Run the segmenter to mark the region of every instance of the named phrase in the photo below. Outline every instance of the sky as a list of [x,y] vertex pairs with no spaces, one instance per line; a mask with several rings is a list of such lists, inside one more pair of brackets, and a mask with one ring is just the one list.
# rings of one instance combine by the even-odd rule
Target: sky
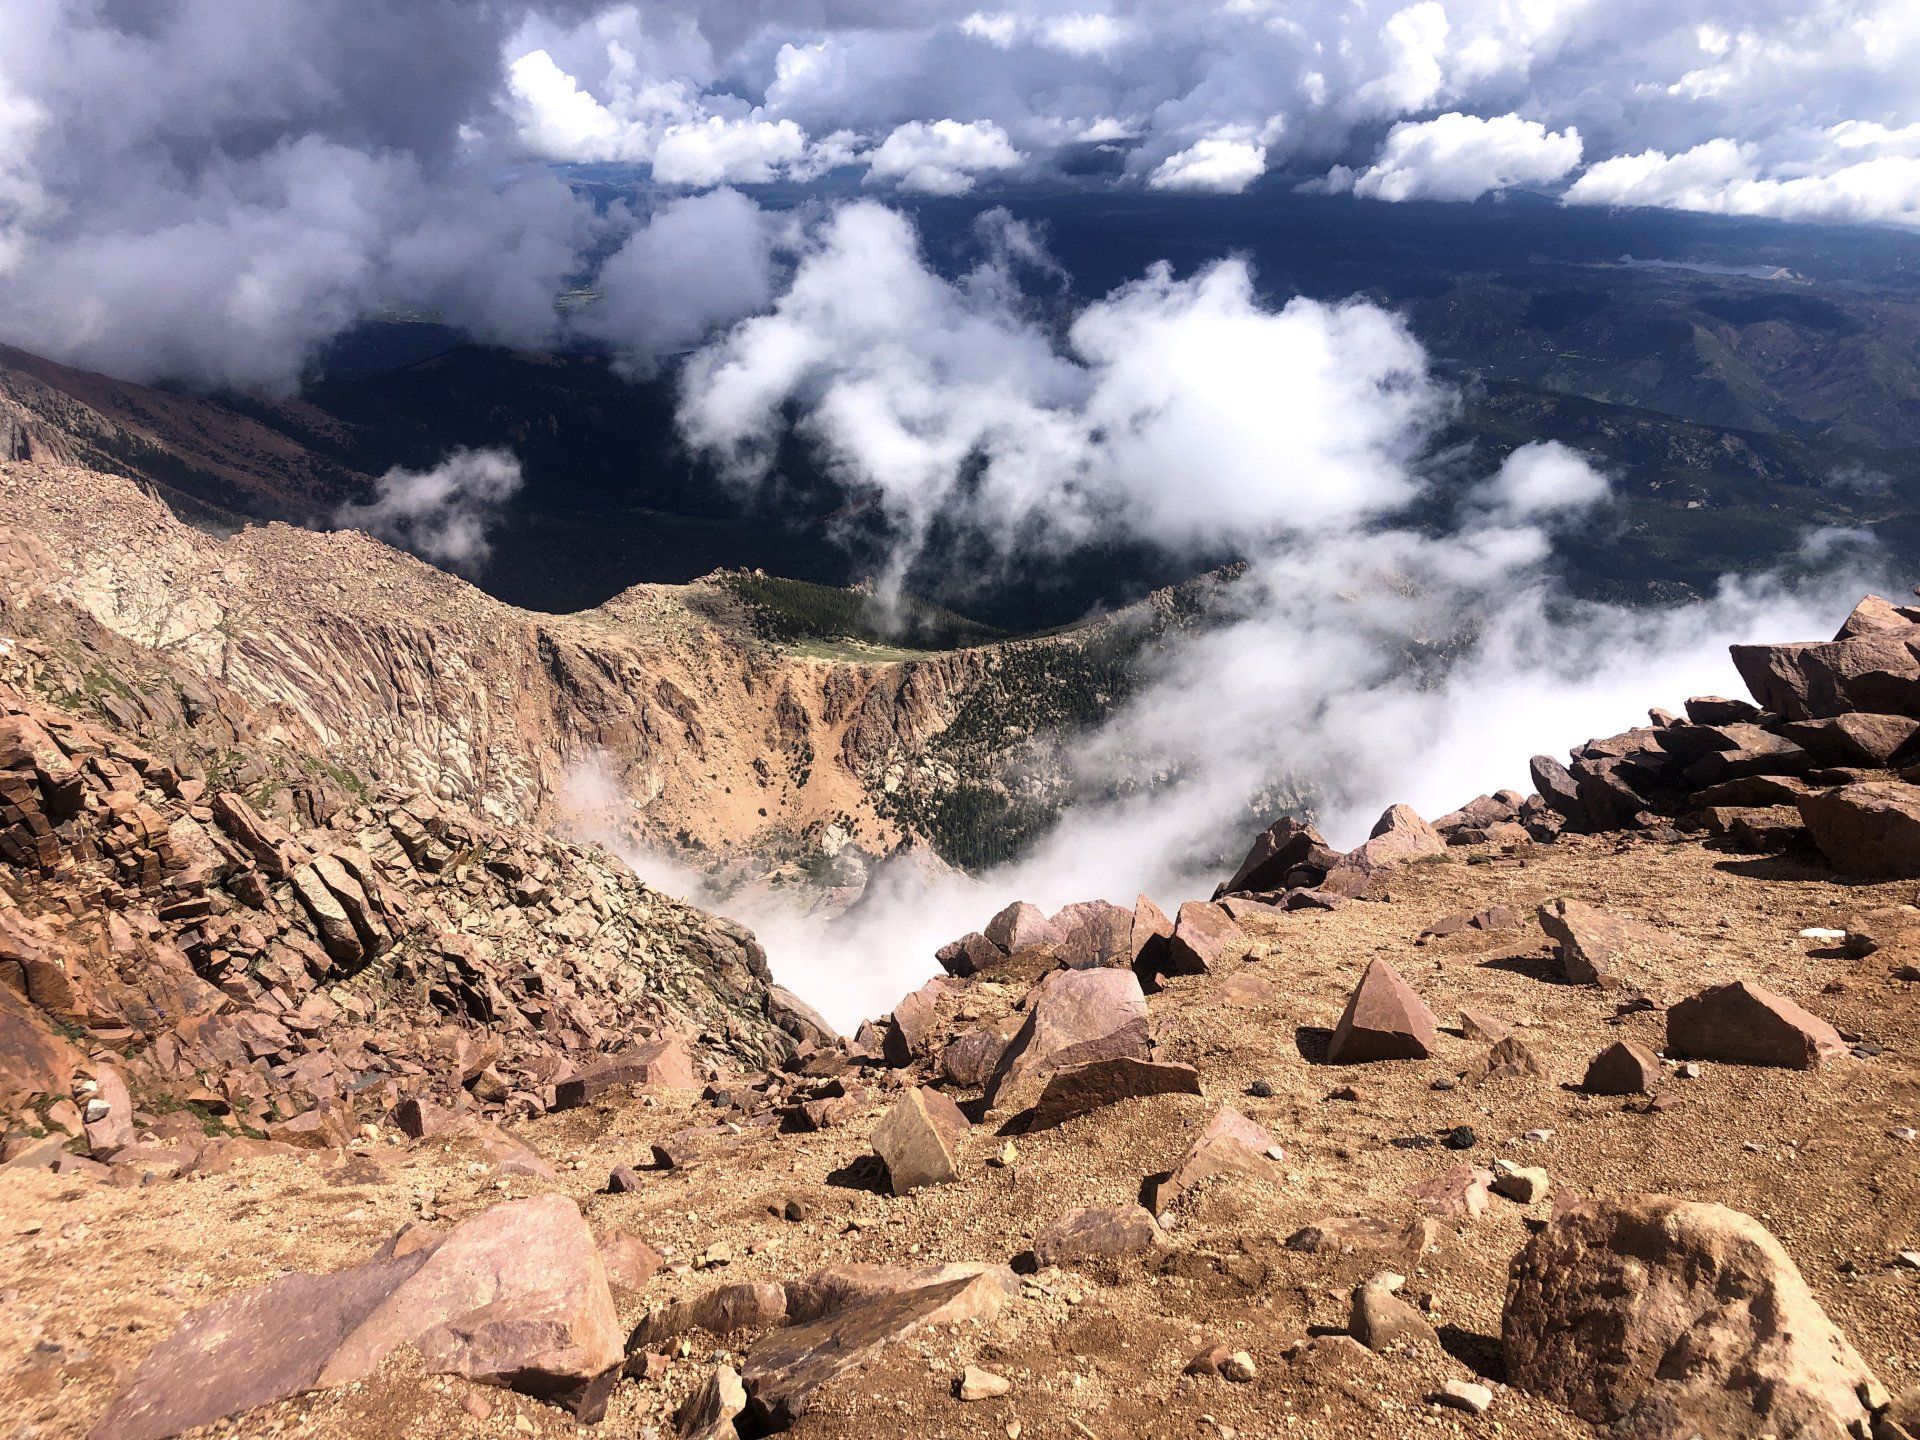
[[[1183,195],[1282,183],[1373,201],[1465,201],[1524,185],[1576,206],[1631,205],[1845,223],[1920,225],[1920,6],[1901,0],[1172,0],[984,7],[933,0],[655,0],[647,5],[508,0],[0,0],[0,339],[131,378],[289,390],[331,335],[387,307],[430,310],[490,341],[538,345],[558,336],[551,296],[595,257],[620,253],[597,323],[646,352],[728,320],[771,295],[774,277],[734,225],[731,256],[700,255],[717,213],[630,253],[625,242],[673,201],[776,181],[803,185],[831,176],[879,199],[1057,182]],[[596,213],[555,167],[591,161],[631,165],[640,183],[633,203]],[[729,260],[730,302],[716,306],[711,282],[678,307],[675,264],[712,274]]]

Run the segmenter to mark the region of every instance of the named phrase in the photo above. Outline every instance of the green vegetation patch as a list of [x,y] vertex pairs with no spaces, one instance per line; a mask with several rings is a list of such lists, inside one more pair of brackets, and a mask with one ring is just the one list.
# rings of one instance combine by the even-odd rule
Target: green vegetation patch
[[897,617],[889,617],[871,594],[859,588],[842,588],[769,576],[759,572],[733,572],[721,581],[746,604],[758,633],[771,643],[806,648],[809,652],[839,659],[835,643],[848,647],[845,658],[874,659],[983,645],[1005,639],[1005,634],[931,602],[907,596]]

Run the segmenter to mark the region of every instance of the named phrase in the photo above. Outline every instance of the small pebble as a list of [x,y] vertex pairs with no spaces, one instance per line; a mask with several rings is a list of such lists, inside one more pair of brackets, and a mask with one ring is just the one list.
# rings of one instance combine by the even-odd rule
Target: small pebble
[[1248,1086],[1248,1094],[1256,1098],[1271,1098],[1275,1093],[1272,1084],[1264,1079],[1257,1079]]
[[1911,1143],[1920,1138],[1920,1132],[1912,1127],[1895,1127],[1887,1133],[1890,1137],[1903,1142]]
[[1478,1142],[1478,1138],[1474,1130],[1466,1125],[1452,1129],[1445,1137],[1443,1143],[1450,1149],[1458,1151],[1471,1150]]

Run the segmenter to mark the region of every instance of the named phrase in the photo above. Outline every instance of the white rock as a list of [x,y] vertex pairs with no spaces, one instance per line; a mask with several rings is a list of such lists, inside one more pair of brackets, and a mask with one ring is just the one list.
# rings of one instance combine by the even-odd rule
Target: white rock
[[1798,932],[1800,938],[1810,940],[1825,942],[1837,942],[1842,940],[1846,937],[1847,931],[1820,927],[1809,927]]
[[1448,1380],[1435,1398],[1440,1403],[1478,1415],[1484,1413],[1492,1404],[1494,1397],[1493,1391],[1488,1387],[1479,1383],[1454,1380]]
[[1010,1379],[969,1364],[964,1372],[958,1388],[958,1399],[968,1402],[1000,1397],[1009,1393],[1012,1387]]

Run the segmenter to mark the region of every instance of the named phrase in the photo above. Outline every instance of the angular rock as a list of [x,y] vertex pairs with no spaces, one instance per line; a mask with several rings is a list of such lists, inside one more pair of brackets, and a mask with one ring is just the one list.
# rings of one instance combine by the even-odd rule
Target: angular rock
[[978,1274],[882,1293],[833,1310],[818,1319],[771,1332],[750,1348],[741,1371],[748,1398],[747,1414],[756,1434],[787,1428],[805,1411],[816,1389],[870,1362],[887,1347],[926,1328],[952,1321],[956,1301],[969,1300],[968,1311],[989,1320],[1007,1291],[1003,1285]]
[[1219,967],[1230,949],[1244,942],[1244,934],[1225,909],[1214,903],[1189,901],[1179,907],[1174,931],[1168,943],[1167,966],[1169,973],[1185,975],[1211,973]]
[[956,1397],[963,1402],[973,1402],[1005,1396],[1012,1390],[1011,1382],[1005,1377],[969,1364],[956,1387]]
[[676,1410],[674,1418],[675,1427],[682,1440],[736,1440],[737,1431],[732,1421],[746,1409],[747,1397],[740,1376],[731,1366],[721,1365]]
[[986,1088],[989,1111],[1012,1112],[1027,1108],[1037,1100],[1049,1073],[1065,1066],[1124,1056],[1145,1059],[1151,1053],[1146,1000],[1137,977],[1125,969],[1049,972],[1029,994],[1027,1017],[1004,1051]]
[[1847,1046],[1832,1026],[1792,1002],[1747,980],[1707,989],[1672,1006],[1667,1012],[1667,1051],[1674,1057],[1801,1069],[1813,1068],[1846,1051]]
[[1164,1213],[1179,1197],[1200,1184],[1221,1176],[1236,1175],[1267,1177],[1274,1167],[1268,1152],[1278,1150],[1273,1138],[1265,1129],[1231,1107],[1223,1106],[1185,1151],[1169,1175],[1152,1186],[1151,1207],[1156,1215]]
[[1367,841],[1344,857],[1342,865],[1367,875],[1414,860],[1445,854],[1447,847],[1445,839],[1410,807],[1403,804],[1395,804],[1387,809],[1375,824]]
[[1069,968],[1082,969],[1110,966],[1132,966],[1134,959],[1132,937],[1134,911],[1102,900],[1069,905],[1054,915],[1051,922],[1061,938],[1056,949],[1061,963]]
[[146,1357],[90,1434],[90,1440],[158,1440],[310,1390],[330,1388],[365,1378],[397,1347],[413,1344],[433,1373],[457,1373],[484,1383],[503,1384],[565,1407],[590,1423],[603,1412],[621,1353],[616,1315],[593,1238],[573,1201],[550,1194],[494,1206],[436,1242],[327,1275],[292,1274],[194,1311]]
[[1910,743],[1920,729],[1920,720],[1904,716],[1849,713],[1823,719],[1783,723],[1780,733],[1811,755],[1820,766],[1881,767],[1897,763],[1912,748]]
[[1912,878],[1920,875],[1920,786],[1889,780],[1853,784],[1801,796],[1796,804],[1814,842],[1833,865],[1843,873],[1862,876]]
[[1512,1027],[1495,1017],[1475,1009],[1463,1007],[1460,1012],[1459,1028],[1465,1038],[1491,1044],[1504,1040],[1512,1033]]
[[1481,1084],[1508,1079],[1545,1079],[1548,1075],[1542,1063],[1517,1035],[1510,1034],[1494,1043],[1475,1071],[1474,1081]]
[[1041,1266],[1069,1266],[1083,1261],[1116,1259],[1145,1251],[1160,1243],[1162,1232],[1152,1213],[1139,1205],[1076,1207],[1044,1226],[1034,1245],[1034,1255]]
[[628,1291],[636,1291],[644,1287],[666,1262],[662,1253],[636,1236],[621,1231],[603,1231],[597,1235],[596,1241],[610,1285]]
[[1289,878],[1295,871],[1314,868],[1324,873],[1337,857],[1313,827],[1290,816],[1282,816],[1257,837],[1234,875],[1217,890],[1215,899],[1231,894],[1285,889],[1297,882]]
[[1057,943],[1062,937],[1044,913],[1028,902],[1015,902],[996,914],[984,929],[984,936],[1001,950],[1009,954],[1036,946]]
[[1562,976],[1574,983],[1599,985],[1609,987],[1625,983],[1628,957],[1649,944],[1643,928],[1614,916],[1596,906],[1576,899],[1560,899],[1541,905],[1536,913],[1543,929],[1556,946]]
[[1697,725],[1718,725],[1734,723],[1752,723],[1758,721],[1762,713],[1758,707],[1747,701],[1719,696],[1699,696],[1688,698],[1684,704],[1688,719]]
[[1136,898],[1130,935],[1132,954],[1132,967],[1138,975],[1153,975],[1163,971],[1167,962],[1167,948],[1174,930],[1174,923],[1161,907],[1143,893]]
[[1396,1294],[1405,1278],[1392,1272],[1381,1272],[1354,1289],[1350,1300],[1349,1335],[1376,1353],[1400,1348],[1439,1347],[1438,1337],[1431,1324],[1415,1309]]
[[882,1052],[888,1064],[896,1068],[904,1068],[930,1053],[937,1039],[937,1003],[948,991],[950,982],[942,978],[936,978],[897,1002],[887,1025],[882,1045]]
[[1426,1213],[1442,1217],[1478,1219],[1489,1206],[1490,1191],[1494,1176],[1491,1170],[1470,1164],[1460,1164],[1411,1187],[1408,1192]]
[[1663,1076],[1658,1060],[1630,1041],[1618,1041],[1596,1055],[1587,1068],[1581,1088],[1589,1093],[1604,1095],[1625,1095],[1650,1093],[1657,1088]]
[[1920,627],[1907,626],[1899,629],[1875,630],[1827,643],[1731,646],[1731,654],[1736,668],[1761,707],[1788,720],[1823,718],[1851,712],[1920,716]]
[[873,1148],[887,1167],[892,1194],[901,1195],[919,1187],[950,1182],[958,1178],[956,1157],[959,1144],[969,1128],[969,1122],[949,1098],[937,1091],[919,1088],[907,1090],[882,1119],[872,1136]]
[[963,978],[979,974],[1004,958],[1004,952],[984,935],[978,932],[970,932],[936,951],[936,960],[948,974]]
[[88,1104],[85,1131],[88,1147],[96,1158],[106,1157],[133,1143],[136,1135],[132,1100],[125,1081],[114,1066],[102,1065],[96,1068],[94,1077],[98,1088]]
[[1544,1168],[1522,1166],[1503,1160],[1494,1162],[1492,1188],[1495,1193],[1523,1205],[1535,1204],[1547,1198],[1551,1191],[1551,1177]]
[[556,1088],[555,1111],[580,1107],[615,1089],[636,1086],[697,1090],[701,1087],[684,1041],[676,1036],[665,1036],[637,1044],[601,1065],[562,1082]]
[[1832,1440],[1866,1434],[1873,1419],[1861,1397],[1879,1386],[1864,1362],[1826,1316],[1780,1243],[1752,1218],[1723,1207],[1654,1196],[1591,1200],[1562,1209],[1524,1247],[1514,1263],[1501,1325],[1508,1383],[1564,1405],[1584,1421],[1650,1440],[1747,1440],[1762,1434]]
[[1570,826],[1582,829],[1587,827],[1586,810],[1580,798],[1578,784],[1566,766],[1551,756],[1535,754],[1530,761],[1530,772],[1538,794],[1550,808],[1566,819]]
[[679,1301],[645,1315],[628,1336],[624,1350],[630,1356],[697,1329],[717,1337],[748,1329],[763,1329],[784,1323],[788,1317],[788,1291],[779,1284],[754,1280],[717,1287],[691,1299]]
[[1126,1055],[1056,1069],[1049,1075],[1027,1123],[1030,1130],[1048,1129],[1076,1116],[1128,1099],[1163,1094],[1201,1094],[1198,1072],[1191,1065],[1144,1060]]
[[769,985],[767,996],[767,1012],[769,1019],[783,1031],[801,1041],[824,1047],[831,1047],[840,1036],[818,1011],[783,986]]
[[1381,957],[1370,962],[1353,992],[1332,1036],[1327,1057],[1331,1063],[1357,1063],[1397,1059],[1425,1059],[1431,1055],[1436,1041],[1436,1021],[1431,1011],[1388,961]]
[[975,1025],[962,1032],[942,1049],[939,1065],[941,1076],[951,1083],[969,1088],[984,1085],[993,1072],[1021,1019],[1017,1015],[995,1022]]

